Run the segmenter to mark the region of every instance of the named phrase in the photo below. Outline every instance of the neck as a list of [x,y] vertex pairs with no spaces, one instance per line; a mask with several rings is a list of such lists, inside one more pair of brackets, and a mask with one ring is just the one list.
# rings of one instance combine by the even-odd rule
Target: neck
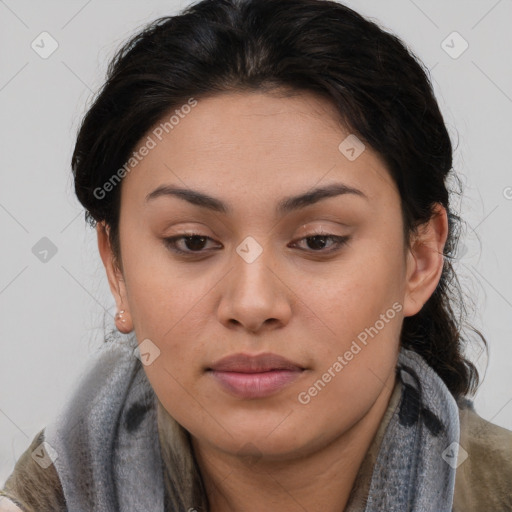
[[270,460],[266,457],[254,458],[225,453],[194,438],[192,443],[203,479],[210,506],[210,512],[259,512],[263,510],[279,510],[283,512],[304,512],[304,510],[321,510],[325,512],[338,512],[345,509],[360,467],[384,416],[395,384],[395,374],[393,371],[381,393],[367,413],[348,430],[342,433],[331,442],[307,454],[284,460]]

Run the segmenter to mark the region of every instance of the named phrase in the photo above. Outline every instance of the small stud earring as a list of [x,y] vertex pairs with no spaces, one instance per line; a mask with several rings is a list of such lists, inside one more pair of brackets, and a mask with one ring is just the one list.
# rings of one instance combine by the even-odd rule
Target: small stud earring
[[120,311],[116,313],[115,317],[116,319],[120,319],[121,322],[125,323],[126,321],[126,319],[124,318],[122,318],[125,312],[125,310],[120,310]]

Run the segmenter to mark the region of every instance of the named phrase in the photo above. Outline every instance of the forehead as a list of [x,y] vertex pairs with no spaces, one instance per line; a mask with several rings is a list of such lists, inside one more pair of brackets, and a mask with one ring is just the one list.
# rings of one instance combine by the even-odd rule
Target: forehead
[[[175,107],[150,129],[135,148],[151,147],[123,180],[123,200],[143,201],[148,193],[163,183],[228,194],[232,192],[266,196],[273,193],[282,196],[328,182],[339,181],[360,189],[371,199],[390,193],[397,195],[391,178],[378,154],[367,145],[361,146],[350,132],[341,125],[333,106],[327,99],[310,93],[297,93],[290,97],[260,92],[227,93],[189,102],[191,107]],[[356,157],[346,151],[347,147],[355,143]]]

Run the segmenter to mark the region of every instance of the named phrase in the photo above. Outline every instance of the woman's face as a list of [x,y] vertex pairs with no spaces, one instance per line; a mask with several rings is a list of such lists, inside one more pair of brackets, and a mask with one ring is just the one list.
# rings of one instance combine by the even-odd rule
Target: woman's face
[[[127,310],[143,354],[144,369],[162,405],[199,442],[230,454],[258,453],[276,459],[295,456],[327,445],[363,418],[386,388],[393,384],[402,318],[416,313],[434,290],[441,268],[428,280],[423,278],[417,261],[404,247],[399,194],[382,161],[370,147],[363,148],[337,124],[329,102],[308,93],[283,99],[259,92],[222,95],[188,103],[165,128],[155,126],[139,143],[150,149],[122,181],[120,237],[123,274],[110,270],[105,248],[102,253],[119,309]],[[235,354],[249,357],[223,365],[218,361]],[[174,244],[165,241],[176,236]],[[250,357],[264,355],[259,361]]]

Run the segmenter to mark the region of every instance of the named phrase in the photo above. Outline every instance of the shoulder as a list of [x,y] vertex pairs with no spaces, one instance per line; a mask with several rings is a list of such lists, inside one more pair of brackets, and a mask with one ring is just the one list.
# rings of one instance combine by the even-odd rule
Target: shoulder
[[0,512],[36,512],[42,510],[51,510],[57,512],[66,511],[65,502],[58,474],[45,449],[45,432],[43,428],[33,439],[27,449],[18,459],[12,472],[0,493]]
[[471,401],[462,399],[459,403],[460,433],[460,444],[457,464],[454,503],[455,512],[463,511],[468,512],[485,510],[502,511],[512,510],[512,431],[501,427],[482,418],[475,410]]

